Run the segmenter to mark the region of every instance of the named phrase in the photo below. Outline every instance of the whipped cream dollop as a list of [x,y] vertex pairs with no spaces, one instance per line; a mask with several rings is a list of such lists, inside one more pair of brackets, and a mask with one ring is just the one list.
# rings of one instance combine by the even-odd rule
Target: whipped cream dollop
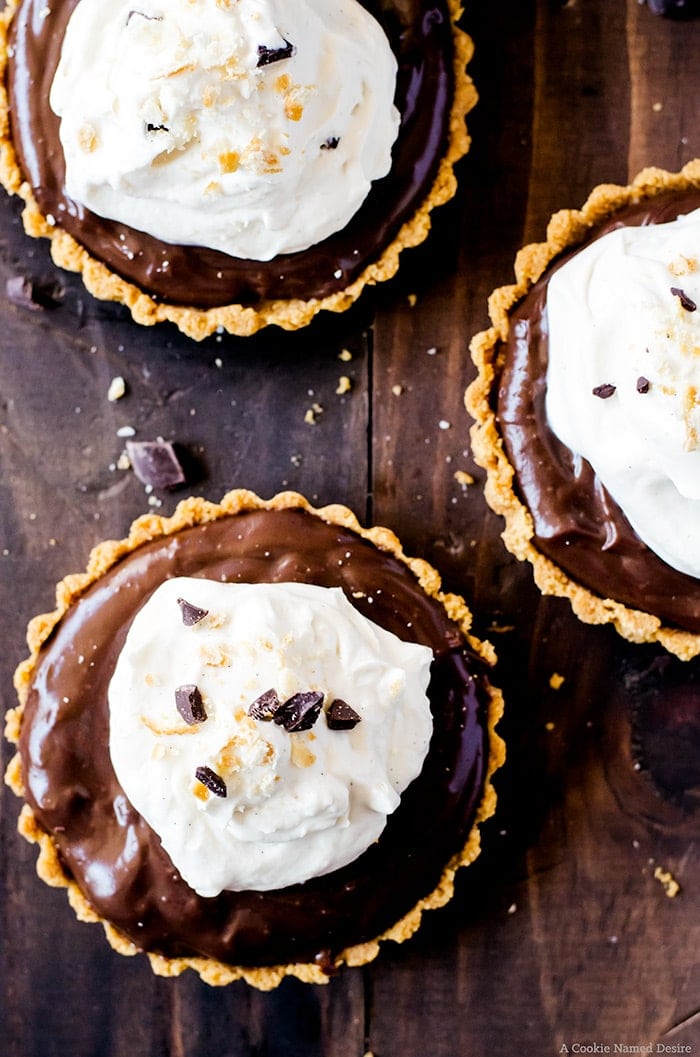
[[356,0],[98,0],[79,0],[70,18],[50,95],[50,106],[60,118],[60,137],[66,164],[66,190],[71,197],[100,216],[129,225],[167,243],[204,246],[239,258],[262,260],[305,249],[344,227],[362,204],[373,182],[388,173],[400,119],[394,104],[397,64],[381,26]]
[[429,647],[405,642],[360,615],[340,590],[299,583],[236,584],[192,578],[174,578],[163,583],[136,615],[118,659],[109,689],[110,751],[115,773],[128,799],[156,833],[184,880],[202,896],[213,896],[224,890],[265,890],[282,888],[330,872],[354,860],[379,837],[403,790],[421,771],[433,729],[427,691],[433,654]]
[[619,228],[598,239],[566,262],[553,276],[548,286],[549,356],[546,409],[551,429],[566,446],[589,462],[642,541],[671,567],[700,578],[700,209],[666,224]]

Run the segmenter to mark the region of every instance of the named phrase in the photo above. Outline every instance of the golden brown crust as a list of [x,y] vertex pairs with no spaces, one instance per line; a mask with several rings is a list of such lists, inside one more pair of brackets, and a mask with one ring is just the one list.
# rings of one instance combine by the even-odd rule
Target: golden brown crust
[[[439,601],[459,627],[477,654],[491,666],[496,662],[492,645],[470,635],[471,614],[462,597],[441,591],[440,575],[427,561],[406,556],[396,535],[386,527],[363,528],[349,508],[336,504],[316,509],[300,494],[287,490],[265,501],[247,489],[229,491],[218,504],[194,496],[179,503],[171,518],[149,513],[137,519],[124,539],[103,541],[92,550],[85,573],[68,575],[57,584],[55,610],[35,617],[28,626],[27,640],[31,655],[17,667],[14,681],[20,705],[8,712],[4,735],[14,744],[18,743],[24,706],[39,652],[54,626],[86,589],[126,554],[153,539],[175,533],[189,527],[248,510],[302,508],[327,522],[352,530],[406,564],[427,594]],[[336,960],[337,965],[359,966],[376,958],[382,940],[404,941],[418,929],[424,911],[442,906],[452,897],[454,876],[458,868],[473,862],[480,850],[479,825],[494,813],[496,798],[491,778],[505,759],[505,745],[495,729],[504,709],[501,692],[491,686],[488,722],[490,753],[482,799],[466,845],[445,867],[439,885],[396,924],[371,942],[346,948]],[[195,970],[207,984],[224,985],[241,978],[260,990],[273,989],[289,974],[310,983],[326,983],[329,977],[315,964],[297,964],[260,968],[234,967],[206,958],[172,958],[148,952],[149,961],[155,974],[174,977],[189,968]],[[39,845],[37,873],[50,886],[67,888],[71,905],[80,921],[101,921],[71,877],[63,870],[53,838],[38,825],[30,806],[23,805],[17,828],[26,839]],[[133,956],[140,950],[108,922],[102,921],[108,941],[117,952]],[[7,769],[5,780],[20,799],[24,796],[19,757],[16,753]]]
[[476,89],[466,70],[473,53],[472,39],[455,24],[463,11],[459,0],[447,0],[452,20],[454,51],[454,96],[450,113],[448,145],[429,194],[412,217],[404,223],[395,239],[375,262],[369,265],[356,280],[344,289],[322,298],[265,300],[254,307],[237,304],[205,309],[159,303],[138,287],[122,279],[93,257],[67,233],[49,222],[40,211],[30,186],[22,177],[10,134],[8,111],[9,106],[4,75],[7,62],[7,33],[19,0],[7,0],[7,5],[0,15],[0,182],[10,194],[17,194],[25,203],[22,218],[26,234],[50,239],[52,259],[57,266],[80,274],[87,289],[97,299],[124,303],[137,323],[148,326],[167,321],[174,323],[183,333],[198,341],[219,330],[239,336],[249,336],[272,323],[286,330],[295,330],[305,326],[321,311],[343,312],[357,300],[364,288],[392,278],[398,270],[401,251],[422,244],[430,231],[432,210],[450,200],[456,192],[455,164],[468,152],[470,143],[464,119],[477,102]]
[[502,367],[500,346],[508,338],[511,309],[522,300],[553,259],[565,249],[583,241],[591,229],[622,207],[667,191],[681,191],[700,186],[700,159],[689,162],[678,174],[655,168],[644,169],[628,186],[602,185],[596,187],[580,210],[561,210],[550,219],[545,242],[528,245],[518,252],[515,263],[515,284],[496,289],[489,299],[489,313],[493,326],[473,337],[469,350],[479,373],[465,393],[465,405],[475,421],[471,429],[472,450],[476,461],[487,472],[485,495],[490,508],[506,520],[502,537],[508,550],[517,558],[531,562],[535,581],[543,594],[568,598],[578,619],[591,624],[612,623],[623,637],[633,642],[657,642],[682,659],[688,659],[700,653],[700,636],[665,626],[657,616],[630,608],[615,600],[601,598],[569,578],[564,571],[539,551],[534,543],[534,526],[529,512],[513,488],[514,469],[507,458],[491,398]]

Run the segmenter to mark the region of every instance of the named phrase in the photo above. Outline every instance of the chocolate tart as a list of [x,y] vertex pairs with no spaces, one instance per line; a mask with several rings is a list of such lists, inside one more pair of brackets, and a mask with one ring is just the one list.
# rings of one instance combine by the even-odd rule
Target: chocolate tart
[[[502,712],[502,699],[487,674],[495,659],[492,648],[470,635],[470,614],[462,598],[442,592],[438,573],[424,561],[405,557],[397,538],[386,528],[362,528],[349,509],[336,505],[315,510],[297,493],[282,493],[267,501],[238,489],[216,504],[194,498],[181,502],[170,519],[150,514],[135,521],[126,540],[102,542],[94,549],[85,573],[66,577],[58,586],[55,611],[32,619],[27,636],[32,655],[17,668],[15,682],[20,703],[8,716],[7,737],[19,747],[7,771],[7,782],[23,800],[19,832],[40,846],[37,872],[49,885],[65,887],[79,920],[102,922],[110,944],[124,955],[145,951],[156,974],[172,977],[191,967],[208,983],[220,985],[242,978],[260,989],[274,988],[286,975],[321,984],[342,965],[359,966],[375,958],[382,940],[405,941],[419,926],[422,912],[450,901],[456,869],[472,862],[480,850],[479,825],[495,811],[492,775],[504,758],[504,746],[494,728]],[[378,840],[350,865],[299,885],[269,892],[225,892],[202,899],[181,879],[153,831],[123,797],[108,754],[107,686],[131,620],[158,583],[174,574],[246,582],[300,581],[341,588],[357,610],[404,639],[433,646],[429,691],[434,730],[422,771],[408,787]],[[88,649],[94,665],[81,664]]]
[[487,473],[485,492],[490,508],[505,519],[504,541],[510,553],[531,563],[536,583],[544,594],[567,597],[580,620],[593,624],[612,623],[621,635],[632,642],[658,642],[685,660],[700,652],[700,586],[697,579],[670,567],[640,540],[587,461],[573,455],[554,435],[548,424],[545,408],[548,338],[546,300],[548,280],[559,265],[597,237],[620,226],[663,223],[700,207],[700,161],[694,160],[676,174],[652,168],[642,171],[628,186],[601,185],[593,191],[581,210],[563,210],[552,216],[544,242],[526,246],[518,253],[515,264],[516,283],[495,290],[488,301],[492,327],[472,338],[471,353],[479,374],[466,391],[465,404],[474,421],[470,433],[475,460]]
[[457,0],[432,0],[427,6],[419,0],[361,0],[384,28],[399,64],[396,104],[402,117],[390,173],[375,183],[363,205],[344,229],[309,249],[263,262],[243,260],[202,248],[167,245],[133,229],[99,218],[65,195],[65,165],[58,135],[58,120],[47,104],[68,17],[78,0],[59,0],[48,7],[39,0],[10,0],[0,18],[0,180],[8,192],[24,199],[23,222],[28,235],[50,238],[53,261],[60,267],[80,273],[88,290],[97,298],[122,302],[141,325],[169,320],[197,341],[218,330],[246,336],[272,323],[291,330],[307,325],[319,311],[344,312],[366,288],[395,275],[402,250],[423,242],[429,232],[431,210],[452,198],[456,188],[454,165],[470,147],[464,119],[478,98],[465,68],[472,55],[472,40],[455,24],[462,10]]

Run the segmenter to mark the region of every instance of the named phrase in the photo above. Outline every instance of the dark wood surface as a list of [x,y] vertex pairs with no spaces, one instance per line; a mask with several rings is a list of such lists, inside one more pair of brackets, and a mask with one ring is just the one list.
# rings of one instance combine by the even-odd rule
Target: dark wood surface
[[[498,779],[499,805],[478,863],[460,874],[453,902],[429,916],[411,943],[388,947],[370,967],[345,971],[323,988],[289,981],[267,995],[240,984],[212,990],[189,973],[176,980],[155,979],[143,958],[124,959],[110,951],[99,927],[76,923],[63,892],[47,889],[35,876],[36,851],[14,833],[19,802],[3,787],[0,862],[0,1055],[12,1057],[360,1057],[504,1057],[583,1052],[700,1052],[700,691],[694,688],[700,665],[668,660],[661,650],[623,644],[611,629],[582,627],[563,602],[539,599],[528,570],[506,555],[481,493],[482,474],[471,462],[463,391],[472,376],[467,341],[487,323],[486,300],[491,288],[511,279],[513,254],[522,242],[540,238],[554,209],[579,205],[597,182],[622,182],[649,163],[674,169],[700,152],[700,22],[665,21],[634,0],[468,2],[463,23],[475,39],[474,75],[481,99],[469,122],[474,146],[460,169],[460,195],[437,216],[429,244],[406,257],[399,277],[340,318],[323,318],[295,336],[271,330],[247,341],[221,337],[196,345],[169,328],[137,329],[118,307],[94,303],[74,277],[56,273],[43,246],[23,237],[15,202],[0,201],[0,290],[16,274],[61,291],[55,307],[34,311],[0,301],[0,543],[3,706],[12,706],[11,670],[24,655],[24,626],[33,614],[51,607],[55,580],[84,566],[90,546],[102,538],[121,535],[150,502],[133,474],[114,468],[123,447],[117,429],[132,425],[143,440],[161,435],[183,444],[192,461],[189,490],[214,499],[236,485],[267,495],[291,486],[318,502],[347,502],[363,521],[389,524],[411,553],[427,557],[473,605],[477,632],[493,640],[500,658],[495,678],[507,695],[508,762]],[[126,378],[128,395],[114,404],[106,396],[115,375]],[[681,886],[673,899],[656,873],[659,867]],[[472,473],[476,483],[465,488],[453,476],[458,469]],[[168,513],[182,493],[156,495]],[[312,425],[304,415],[315,402],[323,408]],[[353,382],[347,394],[335,392],[342,374]],[[554,672],[565,678],[559,690],[549,684]]]

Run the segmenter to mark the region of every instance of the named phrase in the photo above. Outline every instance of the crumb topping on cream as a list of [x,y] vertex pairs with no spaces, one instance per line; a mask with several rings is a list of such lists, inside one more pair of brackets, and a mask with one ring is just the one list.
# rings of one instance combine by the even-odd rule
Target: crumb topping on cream
[[553,276],[548,287],[549,362],[547,378],[547,416],[553,431],[572,451],[588,460],[639,536],[667,565],[700,578],[700,273],[698,263],[700,240],[700,209],[669,223],[615,229],[570,258]]
[[207,246],[241,258],[261,260],[307,248],[344,227],[365,200],[372,182],[387,174],[400,119],[394,104],[397,64],[382,28],[356,0],[235,0],[140,0],[80,0],[70,18],[50,96],[51,109],[61,118],[60,136],[66,162],[66,187],[70,196],[97,214],[175,244]]
[[109,687],[111,758],[125,795],[158,835],[184,880],[201,895],[212,896],[223,890],[282,888],[340,868],[356,858],[379,837],[403,790],[421,771],[433,729],[427,692],[433,653],[428,647],[404,642],[360,615],[340,589],[293,583],[237,584],[179,577],[162,583],[135,617]]

